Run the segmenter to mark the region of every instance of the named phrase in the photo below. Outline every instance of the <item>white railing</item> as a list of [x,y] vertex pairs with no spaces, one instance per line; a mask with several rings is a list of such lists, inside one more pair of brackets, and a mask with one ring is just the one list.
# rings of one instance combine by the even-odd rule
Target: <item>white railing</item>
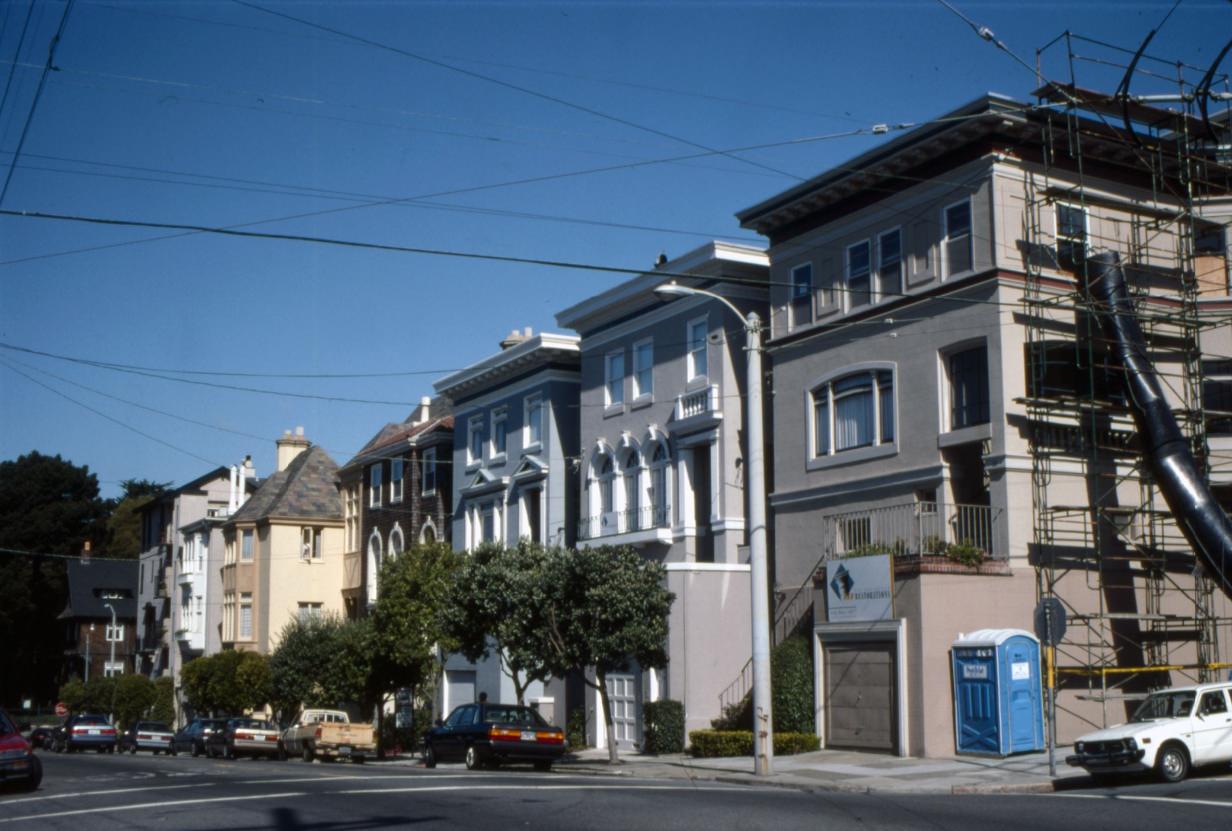
[[647,506],[638,509],[612,512],[592,516],[579,521],[578,530],[578,540],[585,540],[614,535],[670,527],[669,514],[666,506]]
[[710,385],[694,392],[677,395],[674,417],[677,421],[717,411],[718,400],[717,385]]

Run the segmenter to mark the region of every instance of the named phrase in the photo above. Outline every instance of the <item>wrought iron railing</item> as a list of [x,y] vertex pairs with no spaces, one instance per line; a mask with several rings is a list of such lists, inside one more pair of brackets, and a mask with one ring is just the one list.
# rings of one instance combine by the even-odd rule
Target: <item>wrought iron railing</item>
[[578,539],[583,540],[653,529],[670,527],[669,512],[666,505],[652,505],[630,510],[609,512],[588,517],[579,521],[578,530]]

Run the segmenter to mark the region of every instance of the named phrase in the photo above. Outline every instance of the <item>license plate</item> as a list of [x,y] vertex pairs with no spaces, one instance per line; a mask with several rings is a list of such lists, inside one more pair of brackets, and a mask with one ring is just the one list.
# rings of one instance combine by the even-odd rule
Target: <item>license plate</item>
[[350,755],[352,751],[351,746],[342,745],[344,746],[339,746],[338,751],[339,755]]
[[533,731],[521,731],[521,741],[530,741],[532,742],[536,740],[536,733]]
[[92,729],[88,731],[90,735],[100,735],[102,731],[98,730]]

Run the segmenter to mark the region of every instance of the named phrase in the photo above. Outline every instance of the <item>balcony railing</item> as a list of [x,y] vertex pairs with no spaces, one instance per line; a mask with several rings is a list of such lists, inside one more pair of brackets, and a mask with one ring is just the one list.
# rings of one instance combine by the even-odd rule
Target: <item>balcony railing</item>
[[716,412],[718,408],[718,385],[710,385],[696,391],[677,396],[674,415],[676,421]]
[[670,517],[666,506],[656,505],[631,510],[603,513],[579,520],[578,535],[579,540],[595,539],[600,537],[617,535],[670,527]]
[[1000,509],[982,505],[944,504],[929,502],[914,502],[907,504],[882,507],[823,516],[821,530],[822,560],[865,554],[891,554],[898,558],[910,558],[931,555],[947,555],[955,557],[968,552],[975,558],[1004,559],[1007,553],[994,549],[995,529],[1002,513]]

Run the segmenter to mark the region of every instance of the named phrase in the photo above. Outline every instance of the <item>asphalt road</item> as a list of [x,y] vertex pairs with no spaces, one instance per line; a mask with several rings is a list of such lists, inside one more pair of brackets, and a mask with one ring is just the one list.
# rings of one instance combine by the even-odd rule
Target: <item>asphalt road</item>
[[662,779],[537,773],[529,769],[473,772],[449,764],[430,770],[398,764],[341,765],[244,759],[233,761],[148,756],[41,753],[45,768],[44,784],[34,795],[0,790],[0,829],[227,829],[370,829],[393,828],[680,829],[774,829],[973,829],[997,831],[1171,829],[1232,829],[1232,777],[1204,776],[1173,786],[1145,783],[1044,795],[981,795],[943,796],[896,794],[806,793],[788,789]]

